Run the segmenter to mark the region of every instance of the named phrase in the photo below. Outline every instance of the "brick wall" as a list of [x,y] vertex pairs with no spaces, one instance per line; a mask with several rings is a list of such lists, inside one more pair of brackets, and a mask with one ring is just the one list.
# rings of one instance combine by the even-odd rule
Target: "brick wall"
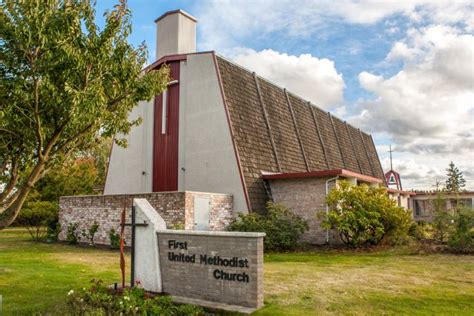
[[[78,231],[87,230],[95,221],[100,225],[99,229],[95,237],[96,244],[109,244],[109,231],[113,228],[118,232],[120,228],[120,215],[125,206],[127,209],[127,222],[130,222],[130,215],[133,198],[146,198],[149,202],[166,222],[168,228],[172,228],[176,225],[184,225],[186,229],[194,229],[194,223],[193,202],[195,196],[209,196],[210,202],[210,230],[223,230],[229,224],[233,217],[233,201],[231,195],[213,193],[191,192],[166,192],[139,194],[119,195],[75,196],[60,197],[60,205],[59,220],[61,227],[60,240],[66,240],[67,225],[74,222],[79,224]],[[128,244],[130,244],[130,230],[126,227],[126,236]]]
[[[296,179],[286,179],[270,180],[270,184],[272,196],[274,202],[286,206],[294,213],[302,217],[308,222],[309,230],[302,236],[301,241],[317,244],[322,244],[326,243],[326,229],[321,228],[321,223],[325,215],[326,205],[325,201],[326,193],[326,181],[330,178],[298,178]],[[329,242],[333,244],[341,242],[335,231],[329,231]],[[333,180],[329,184],[329,191],[336,184]]]
[[[226,232],[158,231],[158,238],[159,252],[163,291],[173,296],[199,300],[194,302],[208,307],[211,301],[215,308],[217,303],[252,308],[263,307],[263,233]],[[247,264],[237,265],[223,264],[217,257],[228,262],[232,259],[246,261]],[[169,241],[187,244],[181,249],[172,247]],[[173,256],[186,256],[194,259],[185,261],[172,259]],[[225,279],[225,274],[241,274],[240,280],[233,278]],[[213,258],[209,263],[202,259],[201,255]]]

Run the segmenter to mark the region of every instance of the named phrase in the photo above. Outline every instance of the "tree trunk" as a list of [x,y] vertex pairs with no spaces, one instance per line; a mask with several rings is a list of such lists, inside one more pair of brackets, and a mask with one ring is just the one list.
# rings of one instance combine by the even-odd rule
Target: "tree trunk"
[[9,226],[14,222],[18,215],[32,187],[26,186],[21,189],[21,192],[18,197],[12,205],[4,211],[5,212],[0,213],[0,230],[1,230]]
[[20,189],[20,192],[13,203],[6,209],[0,213],[0,230],[1,230],[9,226],[14,222],[18,215],[32,188],[41,177],[42,173],[44,169],[45,165],[44,161],[41,161],[34,167],[27,180]]

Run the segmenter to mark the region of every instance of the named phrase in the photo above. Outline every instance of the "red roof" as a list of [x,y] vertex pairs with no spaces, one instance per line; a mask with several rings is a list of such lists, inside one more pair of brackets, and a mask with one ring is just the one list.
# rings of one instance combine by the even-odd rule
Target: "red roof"
[[383,180],[373,177],[365,175],[355,172],[343,169],[331,169],[333,170],[312,171],[308,172],[286,173],[266,174],[262,175],[262,178],[267,180],[280,179],[306,178],[330,177],[340,176],[343,177],[350,177],[355,178],[362,181],[372,183],[383,183]]

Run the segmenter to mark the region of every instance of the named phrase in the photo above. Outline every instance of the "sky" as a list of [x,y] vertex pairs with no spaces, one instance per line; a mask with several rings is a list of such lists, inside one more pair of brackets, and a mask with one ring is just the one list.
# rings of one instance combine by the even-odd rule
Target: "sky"
[[[445,180],[446,169],[452,160],[463,173],[469,189],[474,189],[474,3],[470,1],[420,0],[379,1],[371,0],[348,1],[310,0],[222,0],[176,1],[128,0],[132,12],[133,32],[129,40],[136,45],[145,41],[149,50],[149,62],[155,61],[155,19],[168,10],[183,9],[197,18],[197,47],[199,51],[213,50],[310,101],[373,136],[384,171],[390,170],[389,145],[393,150],[393,168],[400,173],[404,189],[432,189],[436,182]],[[100,0],[96,8],[98,15],[115,4],[114,0]]]

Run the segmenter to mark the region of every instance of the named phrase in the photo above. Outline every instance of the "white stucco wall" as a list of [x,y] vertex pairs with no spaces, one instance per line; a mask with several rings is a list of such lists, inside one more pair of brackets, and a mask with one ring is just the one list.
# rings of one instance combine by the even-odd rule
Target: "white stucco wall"
[[180,76],[180,116],[178,180],[178,190],[211,192],[232,194],[234,199],[234,211],[243,212],[248,211],[232,141],[212,54],[205,54],[189,55],[186,61],[181,61]]
[[[112,148],[105,186],[104,190],[104,194],[122,194],[152,192],[152,153],[153,145],[152,141],[153,129],[153,115],[154,113],[153,100],[147,102],[140,102],[138,106],[133,109],[129,117],[132,120],[138,117],[142,117],[143,121],[141,125],[133,127],[130,133],[125,137],[128,141],[128,148],[122,148],[114,143]],[[124,136],[116,136],[120,138]]]

